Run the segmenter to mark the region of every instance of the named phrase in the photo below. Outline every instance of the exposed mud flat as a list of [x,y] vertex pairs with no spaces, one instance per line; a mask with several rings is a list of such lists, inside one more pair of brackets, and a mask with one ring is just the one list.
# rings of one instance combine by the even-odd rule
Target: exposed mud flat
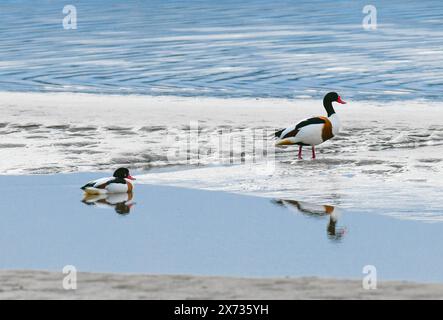
[[377,290],[364,290],[361,281],[357,280],[332,279],[311,277],[289,278],[250,278],[208,277],[181,275],[163,275],[79,273],[77,277],[77,290],[63,290],[63,273],[36,271],[9,271],[0,271],[0,299],[132,299],[136,300],[145,299],[255,299],[388,299],[443,299],[443,284],[425,284],[396,281],[379,283]]
[[0,153],[3,157],[0,166],[2,174],[32,174],[111,170],[118,166],[126,166],[134,170],[163,169],[139,177],[139,183],[156,183],[303,200],[319,204],[329,204],[375,211],[385,207],[384,213],[399,217],[438,221],[442,220],[443,205],[440,199],[443,186],[443,127],[440,122],[443,110],[437,102],[414,101],[404,102],[353,102],[336,108],[344,127],[338,136],[318,147],[318,159],[311,161],[309,148],[305,148],[304,160],[297,162],[295,147],[274,148],[273,131],[304,118],[325,113],[320,100],[187,98],[179,97],[115,96],[80,94],[2,93],[2,118]]

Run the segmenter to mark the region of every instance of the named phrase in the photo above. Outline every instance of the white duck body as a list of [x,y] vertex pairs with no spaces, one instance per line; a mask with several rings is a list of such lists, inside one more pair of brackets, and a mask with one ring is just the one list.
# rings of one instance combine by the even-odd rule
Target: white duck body
[[[285,145],[298,144],[314,146],[322,143],[330,139],[339,133],[341,126],[338,115],[335,113],[328,117],[316,117],[304,120],[293,126],[286,128],[281,134],[279,139],[276,144],[279,145]],[[323,122],[321,123],[315,123],[317,122]]]
[[99,194],[125,193],[131,193],[134,187],[130,179],[122,179],[118,180],[114,177],[110,177],[106,178],[103,178],[88,182],[82,189],[88,194],[98,195]]

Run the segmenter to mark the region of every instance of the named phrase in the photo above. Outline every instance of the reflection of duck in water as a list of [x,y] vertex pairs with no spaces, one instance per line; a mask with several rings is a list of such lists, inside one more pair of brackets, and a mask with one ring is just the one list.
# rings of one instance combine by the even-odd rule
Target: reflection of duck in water
[[95,195],[85,194],[84,198],[83,198],[82,202],[88,205],[94,205],[100,208],[113,208],[118,214],[122,215],[126,215],[130,213],[131,207],[135,204],[132,200],[133,196],[132,193],[120,193],[116,194],[103,194]]
[[338,214],[333,206],[325,205],[316,205],[304,202],[301,202],[293,200],[288,200],[278,199],[273,201],[275,204],[286,207],[290,209],[296,209],[298,214],[300,212],[305,215],[313,217],[323,217],[329,215],[329,222],[327,228],[327,233],[329,238],[333,240],[340,240],[344,235],[347,229],[340,227],[336,226],[338,219]]

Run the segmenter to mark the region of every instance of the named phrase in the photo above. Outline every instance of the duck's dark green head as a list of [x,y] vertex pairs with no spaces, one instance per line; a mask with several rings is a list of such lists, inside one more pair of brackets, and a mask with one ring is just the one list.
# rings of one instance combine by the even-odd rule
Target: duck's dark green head
[[346,104],[346,102],[342,100],[340,96],[335,92],[330,92],[325,95],[324,100],[326,102],[337,102],[341,104]]
[[119,168],[114,172],[113,177],[125,179],[135,180],[135,178],[130,175],[129,170],[130,169],[124,168]]

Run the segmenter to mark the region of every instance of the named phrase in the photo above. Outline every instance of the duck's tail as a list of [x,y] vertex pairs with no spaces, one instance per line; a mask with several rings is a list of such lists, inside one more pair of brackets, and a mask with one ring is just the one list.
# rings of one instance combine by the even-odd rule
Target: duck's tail
[[84,190],[85,190],[89,187],[93,187],[94,185],[94,183],[88,183],[86,184],[79,189]]

